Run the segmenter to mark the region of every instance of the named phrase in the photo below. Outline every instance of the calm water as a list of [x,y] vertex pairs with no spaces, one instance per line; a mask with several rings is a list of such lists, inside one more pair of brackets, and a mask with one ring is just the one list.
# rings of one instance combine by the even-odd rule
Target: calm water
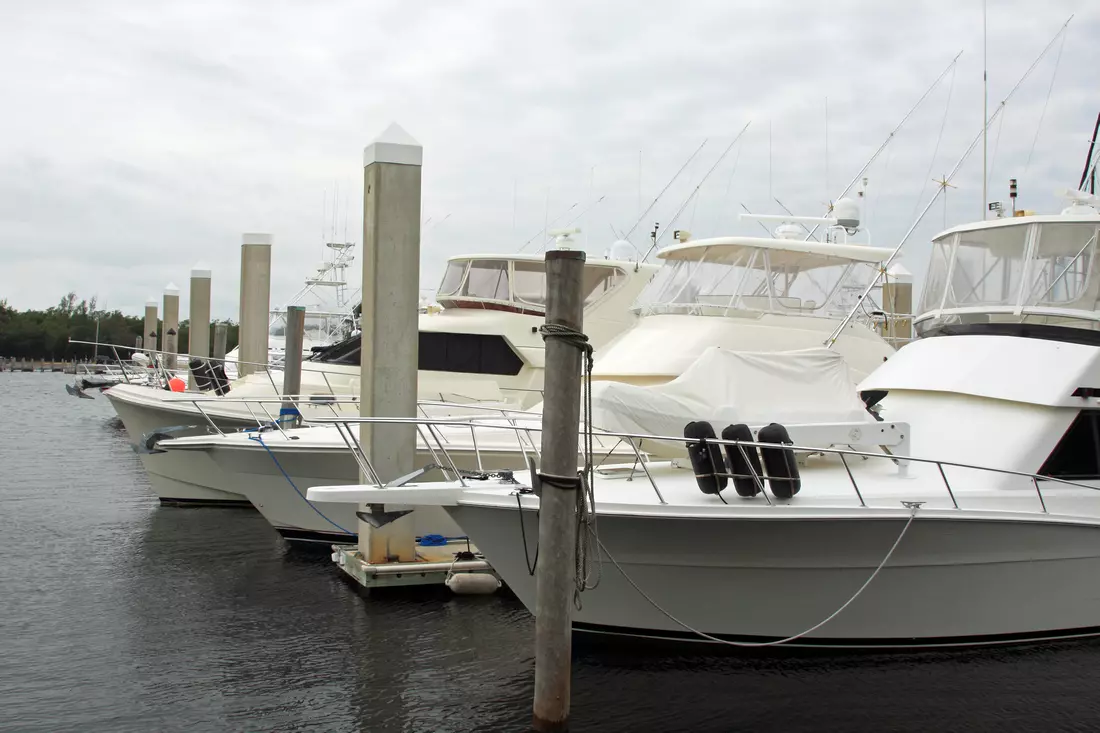
[[[365,595],[344,581],[325,555],[289,550],[257,513],[241,510],[159,508],[107,400],[77,400],[64,393],[62,375],[0,373],[0,731],[523,731],[528,725],[533,671],[531,618],[510,595],[471,599],[435,592]],[[574,662],[574,731],[758,731],[1100,730],[1100,642],[993,651],[895,656],[676,656],[580,649]]]

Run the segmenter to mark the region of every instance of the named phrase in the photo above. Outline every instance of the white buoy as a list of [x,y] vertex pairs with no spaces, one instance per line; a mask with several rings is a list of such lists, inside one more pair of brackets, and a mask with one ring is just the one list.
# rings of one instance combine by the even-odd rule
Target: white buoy
[[481,573],[467,572],[448,575],[445,583],[454,593],[462,595],[487,595],[496,592],[501,586],[500,580],[495,576],[489,573]]

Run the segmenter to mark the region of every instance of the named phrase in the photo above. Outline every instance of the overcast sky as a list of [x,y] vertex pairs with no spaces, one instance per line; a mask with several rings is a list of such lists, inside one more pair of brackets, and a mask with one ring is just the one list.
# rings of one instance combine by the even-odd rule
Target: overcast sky
[[[589,253],[602,256],[618,231],[628,230],[698,146],[707,144],[629,238],[644,249],[653,221],[690,229],[696,237],[761,231],[756,223],[737,220],[743,205],[756,212],[780,213],[775,197],[798,213],[819,216],[960,50],[963,56],[869,171],[866,220],[873,243],[893,247],[936,188],[930,179],[950,170],[982,125],[982,17],[980,0],[918,2],[543,2],[291,2],[53,0],[37,3],[4,2],[0,39],[0,298],[19,308],[49,307],[67,290],[134,315],[171,280],[182,288],[185,314],[189,271],[201,259],[214,270],[214,316],[236,318],[241,232],[273,233],[273,305],[287,301],[322,255],[325,237],[362,241],[362,148],[394,121],[424,145],[422,287],[435,289],[445,256],[538,249],[545,222],[579,225]],[[1076,186],[1100,100],[1095,94],[1100,63],[1100,4],[1087,0],[989,1],[990,113],[1073,12],[1068,32],[1037,67],[989,132],[990,198],[1007,200],[1007,178],[1019,177],[1021,205],[1047,213],[1061,208],[1056,189]],[[960,172],[947,198],[948,225],[981,216],[981,147]],[[930,236],[944,225],[945,211],[938,201],[904,253],[907,267],[922,274]],[[746,122],[752,125],[692,199],[688,197]],[[332,225],[333,195],[341,213]]]

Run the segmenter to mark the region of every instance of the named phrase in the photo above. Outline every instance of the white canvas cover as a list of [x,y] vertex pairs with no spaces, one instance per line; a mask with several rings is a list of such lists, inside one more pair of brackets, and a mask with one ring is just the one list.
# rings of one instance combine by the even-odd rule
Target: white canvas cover
[[593,425],[606,431],[675,436],[681,436],[687,422],[702,420],[710,421],[718,434],[728,424],[764,425],[773,422],[784,424],[875,422],[864,407],[843,357],[836,351],[818,348],[780,352],[738,352],[711,346],[677,378],[667,383],[646,387],[614,382],[595,382],[592,387]]

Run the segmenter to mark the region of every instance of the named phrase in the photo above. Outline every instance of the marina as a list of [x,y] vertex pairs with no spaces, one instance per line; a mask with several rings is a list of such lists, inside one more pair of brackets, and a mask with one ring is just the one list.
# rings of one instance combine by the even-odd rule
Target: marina
[[[937,20],[933,38],[872,52],[883,21],[846,11],[834,66],[793,71],[755,58],[743,18],[799,36],[777,9],[710,10],[734,25],[743,48],[713,39],[699,10],[683,10],[698,30],[683,59],[729,52],[744,80],[661,61],[680,80],[678,101],[642,55],[609,38],[602,58],[567,33],[538,65],[567,82],[525,80],[526,51],[505,47],[470,5],[413,65],[395,57],[369,64],[339,42],[354,15],[374,51],[435,26],[433,13],[372,37],[381,10],[317,8],[335,42],[310,52],[275,25],[250,24],[283,44],[260,65],[243,36],[220,61],[207,52],[181,65],[183,14],[161,40],[137,15],[110,16],[128,50],[143,33],[178,64],[155,78],[223,85],[237,69],[233,93],[129,132],[107,130],[68,150],[77,157],[108,141],[135,156],[89,186],[44,219],[25,195],[0,223],[5,249],[0,285],[0,733],[147,731],[1087,730],[1095,727],[1100,658],[1100,205],[1100,120],[1084,92],[1093,49],[1065,45],[1072,21],[1100,30],[1100,11],[1047,7],[1041,35],[994,7],[995,62],[989,62],[990,8],[981,0],[956,30],[930,9],[896,8],[896,23]],[[600,76],[620,58],[667,100],[656,105]],[[123,80],[93,63],[117,52],[100,42],[76,77]],[[302,211],[303,186],[322,188],[320,236]],[[482,60],[461,39],[465,16],[488,41]],[[592,10],[538,12],[609,28]],[[419,87],[444,80],[483,107]],[[33,9],[15,22],[35,39],[46,18]],[[296,12],[272,7],[270,17],[309,34]],[[350,106],[336,115],[326,101],[340,84]],[[584,87],[607,96],[580,104],[563,92]],[[27,158],[18,175],[31,181],[49,166]],[[981,31],[981,65],[959,60]],[[223,106],[227,118],[181,131]],[[911,46],[932,64],[901,64]],[[703,98],[688,91],[696,76],[712,90]]]

